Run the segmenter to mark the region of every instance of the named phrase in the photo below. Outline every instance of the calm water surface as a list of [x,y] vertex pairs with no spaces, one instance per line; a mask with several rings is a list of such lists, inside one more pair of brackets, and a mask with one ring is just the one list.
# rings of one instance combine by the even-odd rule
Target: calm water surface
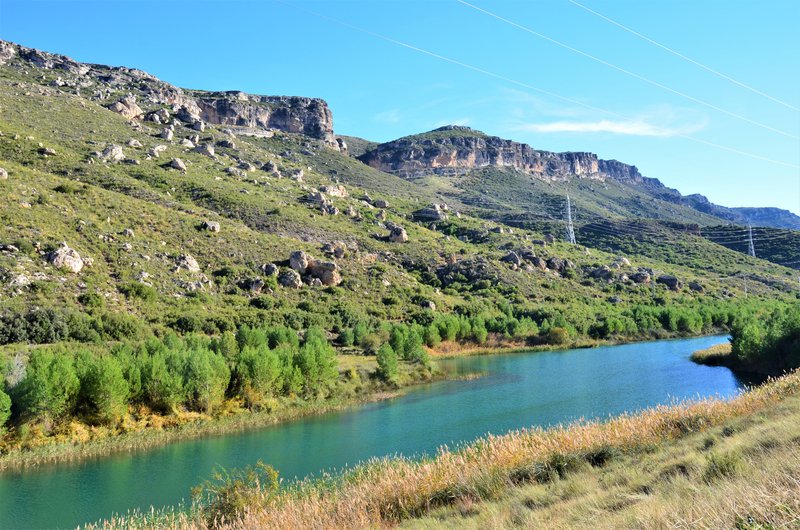
[[522,427],[551,425],[583,418],[605,417],[680,399],[713,396],[728,398],[741,391],[745,383],[726,368],[698,366],[688,360],[693,351],[728,340],[724,337],[706,337],[577,350],[474,357],[439,362],[450,373],[483,372],[482,378],[466,381],[447,381],[419,387],[400,398],[250,432],[178,443],[142,453],[124,454],[78,464],[50,466],[26,472],[0,475],[0,528],[67,528],[137,508],[160,507],[176,504],[189,497],[190,488],[206,479],[217,464],[232,469],[262,460],[278,469],[284,478],[301,477],[388,454],[418,455],[433,452],[438,446],[469,441],[487,433],[501,433]]

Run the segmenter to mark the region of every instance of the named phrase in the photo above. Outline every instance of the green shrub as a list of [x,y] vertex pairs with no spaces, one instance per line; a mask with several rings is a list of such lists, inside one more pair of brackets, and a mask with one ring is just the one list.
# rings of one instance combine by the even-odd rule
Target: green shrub
[[0,434],[4,433],[4,427],[11,415],[11,398],[0,388]]
[[157,291],[152,287],[139,282],[128,282],[119,288],[120,292],[129,299],[139,299],[145,301],[154,301],[157,297]]
[[398,360],[397,355],[392,347],[389,343],[384,343],[379,349],[376,355],[376,358],[378,366],[377,373],[385,382],[396,382],[398,375]]
[[71,412],[76,400],[80,386],[73,362],[72,356],[62,351],[55,351],[48,349],[38,349],[31,353],[24,378],[18,386],[19,396],[19,403],[25,417],[35,420],[41,420],[47,423],[57,420]]
[[260,461],[254,466],[249,466],[233,472],[228,472],[223,469],[219,469],[214,472],[212,481],[207,481],[192,490],[194,501],[199,507],[208,528],[216,528],[219,524],[236,520],[249,510],[253,509],[279,491],[280,484],[278,472],[273,468]]
[[741,472],[743,465],[742,457],[737,453],[730,452],[726,453],[710,453],[706,458],[706,465],[703,474],[703,478],[708,484],[719,479],[736,475]]
[[189,351],[185,362],[184,385],[189,406],[195,410],[212,414],[214,408],[222,403],[230,381],[230,371],[223,357],[205,348],[197,348]]
[[79,402],[84,411],[102,423],[113,423],[120,419],[126,411],[129,392],[129,386],[124,376],[119,362],[113,356],[107,355],[98,356],[83,352],[76,357],[77,371],[80,382]]

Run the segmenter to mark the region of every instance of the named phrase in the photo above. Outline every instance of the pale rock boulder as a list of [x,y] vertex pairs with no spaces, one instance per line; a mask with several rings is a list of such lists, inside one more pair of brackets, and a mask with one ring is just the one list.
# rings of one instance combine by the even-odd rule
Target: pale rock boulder
[[106,162],[116,163],[125,160],[125,155],[122,146],[114,144],[109,144],[102,152],[99,158]]
[[215,153],[214,146],[210,144],[199,144],[194,149],[195,152],[211,157],[215,157]]
[[303,283],[300,275],[297,271],[293,270],[287,270],[281,274],[278,278],[278,283],[283,286],[289,288],[298,289],[302,287]]
[[169,165],[172,169],[174,169],[182,171],[186,171],[186,166],[183,160],[179,158],[174,158],[176,159],[172,159]]
[[320,191],[332,197],[344,198],[348,197],[348,193],[345,187],[341,185],[329,185],[320,187]]
[[221,228],[220,223],[215,221],[203,221],[202,226],[202,228],[210,232],[220,232]]
[[308,254],[300,250],[298,250],[291,253],[289,260],[289,265],[291,269],[301,274],[305,273],[309,265],[312,260]]
[[179,271],[181,269],[196,273],[196,272],[200,272],[200,267],[196,259],[192,256],[188,254],[181,254],[176,261],[176,267]]
[[135,97],[131,96],[127,96],[110,105],[108,109],[121,115],[130,120],[137,119],[143,114],[143,110],[137,105]]
[[62,242],[60,247],[47,255],[47,259],[51,264],[57,268],[69,271],[73,273],[79,273],[83,268],[85,264],[79,253],[75,250],[69,247],[66,242]]

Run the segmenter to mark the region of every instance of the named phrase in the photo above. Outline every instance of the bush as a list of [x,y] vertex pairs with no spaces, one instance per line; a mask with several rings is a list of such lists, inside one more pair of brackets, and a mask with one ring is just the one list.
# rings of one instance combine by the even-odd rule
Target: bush
[[244,399],[245,405],[249,408],[254,408],[261,404],[264,398],[272,396],[280,390],[281,385],[281,361],[276,352],[264,347],[259,349],[247,348],[241,352],[236,368],[237,383],[239,395]]
[[185,365],[184,386],[189,406],[198,411],[212,413],[214,408],[222,403],[230,381],[230,371],[224,359],[207,348],[198,348],[188,352]]
[[280,484],[278,472],[273,468],[260,461],[254,466],[249,466],[231,473],[221,469],[214,471],[213,481],[207,481],[192,490],[192,495],[195,501],[201,508],[201,512],[209,528],[215,528],[221,524],[234,521],[278,491]]
[[32,351],[26,370],[26,375],[19,385],[19,404],[26,417],[35,420],[41,420],[48,424],[71,412],[76,400],[80,385],[71,356],[64,352],[45,349],[40,349]]
[[129,387],[119,363],[114,357],[108,355],[98,356],[86,353],[77,356],[76,361],[80,384],[79,402],[86,412],[102,423],[113,423],[122,417],[126,411],[129,392]]
[[135,298],[145,301],[151,301],[155,300],[157,296],[157,292],[153,287],[137,282],[130,282],[123,285],[119,288],[120,292],[129,299]]
[[569,334],[568,330],[562,327],[552,327],[548,332],[546,336],[546,343],[554,345],[562,345],[568,343],[569,339]]
[[4,426],[10,417],[11,415],[11,398],[0,388],[0,434],[4,433]]
[[385,382],[396,382],[398,375],[398,359],[396,353],[390,344],[384,343],[379,349],[376,355],[376,358],[378,366],[377,373]]
[[743,465],[742,457],[738,453],[729,452],[727,453],[711,453],[706,458],[706,466],[703,473],[703,478],[708,484],[722,478],[733,476],[741,472]]

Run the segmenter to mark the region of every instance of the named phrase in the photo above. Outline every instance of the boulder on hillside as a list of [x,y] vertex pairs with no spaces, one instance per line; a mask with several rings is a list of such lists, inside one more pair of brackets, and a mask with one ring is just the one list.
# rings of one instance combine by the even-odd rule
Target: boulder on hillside
[[0,180],[7,180],[8,178],[8,173],[6,169],[2,168],[0,168]]
[[430,300],[423,300],[420,305],[423,309],[434,311],[436,310],[436,303]]
[[223,148],[234,149],[236,148],[236,144],[231,140],[223,139],[225,140],[221,140],[216,143],[217,146]]
[[329,215],[339,215],[339,210],[333,205],[332,201],[322,193],[318,191],[312,192],[303,199],[307,203],[314,205],[324,214]]
[[515,251],[511,251],[500,259],[500,261],[506,262],[518,267],[522,264],[522,260],[519,255]]
[[647,272],[643,271],[639,271],[634,273],[629,276],[630,280],[637,284],[646,284],[644,285],[650,284],[651,280],[651,275]]
[[155,145],[148,151],[148,155],[153,158],[159,158],[159,154],[167,150],[167,146],[163,145]]
[[122,146],[114,144],[109,144],[102,152],[99,158],[104,161],[114,163],[122,161],[126,158]]
[[47,147],[43,147],[38,149],[38,153],[46,157],[47,156],[54,156],[57,154],[55,150],[51,148]]
[[305,274],[306,271],[312,259],[310,256],[303,251],[298,250],[291,253],[289,260],[289,265],[291,269],[301,274]]
[[325,286],[334,286],[340,284],[342,280],[337,263],[332,262],[312,260],[309,264],[306,270],[307,274],[312,278],[317,279]]
[[215,151],[213,145],[209,144],[202,144],[195,146],[194,151],[200,154],[211,157],[215,157]]
[[384,209],[389,207],[390,206],[389,202],[383,199],[378,199],[371,203],[374,207]]
[[179,158],[175,158],[174,160],[173,158],[169,164],[170,168],[182,171],[186,171],[186,166],[184,162]]
[[172,129],[168,128],[164,128],[161,132],[160,134],[160,138],[167,140],[172,140],[174,136],[174,133]]
[[134,148],[139,148],[143,147],[142,143],[136,139],[131,139],[125,144],[129,147]]
[[279,284],[285,287],[297,289],[301,288],[303,284],[300,274],[294,270],[288,270],[279,275],[278,280],[277,280]]
[[440,204],[434,203],[429,206],[416,211],[412,215],[414,220],[426,222],[447,220],[448,218],[446,211],[446,205],[444,206]]
[[262,272],[267,276],[277,276],[279,271],[278,266],[273,263],[266,263],[260,267]]
[[347,248],[344,242],[340,241],[335,241],[324,244],[322,248],[322,252],[326,254],[331,255],[338,259],[342,258],[346,255]]
[[59,248],[51,252],[47,255],[47,259],[51,264],[57,268],[69,271],[75,273],[79,273],[83,268],[85,264],[79,253],[75,250],[69,247],[66,242],[62,242]]
[[186,270],[190,272],[200,272],[200,267],[198,263],[194,257],[188,254],[181,254],[176,261],[176,268]]
[[603,265],[592,270],[589,274],[590,278],[598,279],[606,281],[610,281],[614,279],[614,273],[609,266]]
[[201,228],[210,232],[220,232],[221,228],[220,223],[215,221],[203,221],[201,227]]
[[682,288],[683,284],[677,277],[670,275],[661,275],[656,279],[656,283],[662,284],[672,291],[678,291]]
[[705,289],[703,285],[696,281],[692,281],[688,283],[688,285],[689,289],[695,292],[701,293],[701,294],[705,292]]
[[393,224],[387,227],[390,231],[389,240],[396,243],[403,243],[408,241],[408,235],[406,229],[398,225]]
[[137,104],[134,96],[127,96],[110,105],[108,109],[121,115],[130,120],[139,118],[143,113],[143,111]]
[[319,191],[323,192],[332,197],[344,198],[348,197],[348,193],[345,187],[341,185],[327,185],[321,187]]
[[536,267],[542,270],[546,270],[547,268],[547,263],[543,258],[539,257],[535,257],[530,260],[534,267]]

